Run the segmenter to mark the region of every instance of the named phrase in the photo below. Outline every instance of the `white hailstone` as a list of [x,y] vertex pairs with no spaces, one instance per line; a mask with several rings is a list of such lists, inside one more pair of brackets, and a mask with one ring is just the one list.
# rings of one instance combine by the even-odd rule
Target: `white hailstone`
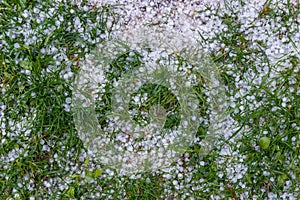
[[177,186],[178,185],[178,181],[177,180],[173,180],[172,182],[174,186]]
[[183,175],[180,173],[179,172],[178,177],[179,179],[183,179]]
[[244,106],[242,105],[238,108],[242,111],[244,111]]
[[186,87],[190,87],[191,86],[191,82],[189,81],[188,80],[185,84]]
[[49,149],[48,145],[43,145],[42,147],[42,151],[49,151]]
[[3,87],[1,91],[3,95],[4,94],[6,93],[6,89]]
[[23,72],[27,75],[30,75],[31,73],[31,71],[30,70],[26,70]]
[[238,179],[242,179],[243,177],[243,175],[241,174],[239,174],[235,177]]
[[[79,34],[80,33],[84,32],[84,27],[83,29],[82,27],[78,29]],[[86,52],[87,52],[87,51],[86,50]]]
[[151,183],[151,181],[149,177],[147,177],[146,180],[147,183]]
[[21,48],[20,47],[19,43],[15,43],[14,46],[15,49]]
[[133,147],[132,146],[128,146],[127,149],[128,151],[132,152],[133,151]]
[[269,172],[265,171],[263,173],[264,176],[269,176],[271,174]]
[[66,112],[70,112],[71,108],[70,105],[64,104],[63,103],[64,109]]
[[67,104],[71,104],[72,100],[69,96],[67,99],[66,97],[66,102]]
[[52,187],[51,186],[51,184],[47,181],[43,181],[43,185],[48,188]]
[[200,163],[200,166],[204,166],[205,164],[205,162],[204,161],[200,161],[199,165]]
[[172,179],[174,177],[172,175],[168,174],[164,174],[164,177],[168,180]]

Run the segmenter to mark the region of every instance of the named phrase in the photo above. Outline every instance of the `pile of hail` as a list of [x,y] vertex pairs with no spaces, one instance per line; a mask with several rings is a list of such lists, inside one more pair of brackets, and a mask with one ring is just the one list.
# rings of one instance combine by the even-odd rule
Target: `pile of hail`
[[[89,149],[93,157],[97,157],[101,162],[118,170],[120,174],[141,172],[147,170],[155,171],[160,168],[167,167],[181,155],[185,152],[188,147],[193,144],[200,123],[210,124],[206,140],[202,141],[204,147],[202,152],[208,151],[213,144],[225,106],[225,99],[224,89],[218,79],[218,71],[202,52],[196,40],[186,37],[182,33],[167,28],[145,27],[132,30],[123,30],[122,35],[117,35],[97,47],[92,54],[88,55],[82,64],[81,69],[74,83],[73,96],[73,106],[76,126],[81,138]],[[164,105],[163,101],[147,106],[151,101],[153,90],[142,90],[151,85],[164,88],[174,97],[179,106]],[[105,113],[107,118],[104,125],[99,123],[96,112],[98,106],[108,106],[103,102],[109,92],[112,96],[109,102],[111,109]],[[206,104],[209,104],[209,117],[200,115],[201,100],[197,94],[196,87],[203,87],[202,91],[206,99]],[[166,120],[178,115],[180,123],[166,128]],[[124,65],[117,64],[122,58],[124,61]],[[135,121],[139,114],[143,117]]]

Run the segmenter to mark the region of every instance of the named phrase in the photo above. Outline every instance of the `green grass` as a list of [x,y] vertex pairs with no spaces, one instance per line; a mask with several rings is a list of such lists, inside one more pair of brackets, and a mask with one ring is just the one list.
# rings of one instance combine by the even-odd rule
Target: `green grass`
[[[295,199],[300,198],[299,184],[300,180],[300,96],[299,92],[300,82],[298,39],[295,35],[299,31],[297,18],[300,14],[299,5],[294,6],[289,0],[287,4],[279,5],[272,1],[267,1],[257,17],[248,25],[254,29],[259,22],[279,25],[265,33],[267,40],[261,38],[251,41],[251,32],[242,29],[243,25],[239,20],[239,12],[228,1],[226,11],[206,7],[203,11],[209,10],[227,26],[227,30],[222,30],[210,38],[199,32],[199,40],[204,49],[216,41],[217,49],[209,50],[210,58],[218,68],[229,99],[228,115],[240,125],[238,130],[227,129],[231,134],[221,136],[211,153],[204,156],[200,155],[201,143],[192,144],[178,160],[172,164],[168,171],[147,172],[131,176],[118,176],[114,170],[98,162],[86,152],[86,148],[78,136],[67,99],[72,97],[72,83],[74,76],[80,69],[80,65],[87,53],[91,53],[99,42],[107,40],[113,30],[106,25],[110,20],[117,23],[120,16],[110,6],[99,8],[88,6],[87,11],[68,0],[60,3],[49,1],[5,1],[0,1],[0,159],[0,191],[3,199],[27,199],[31,198],[54,199],[191,199],[231,199],[267,199],[271,192],[278,195],[275,199],[280,199],[279,195],[291,195]],[[136,105],[132,98],[129,107],[138,111],[133,119],[138,123],[148,123],[150,119],[145,113],[149,112],[151,106],[158,103],[171,113],[165,123],[166,128],[176,127],[180,122],[180,105],[174,94],[168,88],[154,84],[148,84],[133,95],[142,95],[147,93],[150,97],[141,105]],[[142,64],[140,52],[134,52],[134,59],[128,59],[129,54],[121,55],[111,63],[112,72],[108,76],[110,81],[117,80],[127,71],[128,65],[131,70]],[[267,55],[268,41],[285,36],[294,54],[287,54],[277,60]],[[111,93],[113,84],[109,82],[106,87],[101,102],[97,102],[96,111],[100,125],[107,126],[107,116],[111,110]],[[208,109],[207,96],[203,94],[204,87],[202,82],[194,88],[200,103],[199,112],[205,121],[209,119],[206,113]],[[205,137],[208,127],[203,123],[198,128],[197,137],[200,141]],[[266,135],[270,140],[270,145],[265,149],[259,149],[259,139]],[[82,34],[76,29],[75,16],[81,20]],[[39,15],[52,15],[38,23]],[[261,78],[257,83],[252,80],[251,74]],[[183,57],[178,56],[179,63],[184,65]],[[224,153],[225,149],[230,149],[231,153]],[[82,1],[82,6],[88,5],[86,1]],[[34,13],[34,8],[38,8],[39,12]],[[62,16],[60,24],[56,24]],[[241,178],[235,178],[241,173]],[[180,186],[176,185],[177,180]]]

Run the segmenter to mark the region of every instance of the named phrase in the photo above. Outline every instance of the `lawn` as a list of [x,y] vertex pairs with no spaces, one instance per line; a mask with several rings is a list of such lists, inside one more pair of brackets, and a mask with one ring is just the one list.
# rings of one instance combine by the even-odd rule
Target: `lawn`
[[0,189],[1,199],[191,199],[291,199],[300,199],[300,23],[300,6],[297,0],[278,0],[188,1],[139,1],[134,2],[122,0],[103,1],[69,0],[0,0]]

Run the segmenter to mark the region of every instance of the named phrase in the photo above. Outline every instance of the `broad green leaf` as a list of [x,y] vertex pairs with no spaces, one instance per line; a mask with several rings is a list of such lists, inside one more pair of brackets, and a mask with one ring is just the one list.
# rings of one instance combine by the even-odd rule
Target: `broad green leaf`
[[96,169],[93,174],[93,177],[96,178],[100,176],[103,172],[102,170]]
[[90,159],[91,158],[87,157],[84,162],[85,165],[88,165]]
[[68,197],[75,198],[75,188],[74,187],[70,187],[67,192],[67,194],[70,196]]
[[270,144],[270,138],[266,137],[262,137],[261,139],[260,137],[259,143],[260,147],[265,150],[268,149],[268,148]]

